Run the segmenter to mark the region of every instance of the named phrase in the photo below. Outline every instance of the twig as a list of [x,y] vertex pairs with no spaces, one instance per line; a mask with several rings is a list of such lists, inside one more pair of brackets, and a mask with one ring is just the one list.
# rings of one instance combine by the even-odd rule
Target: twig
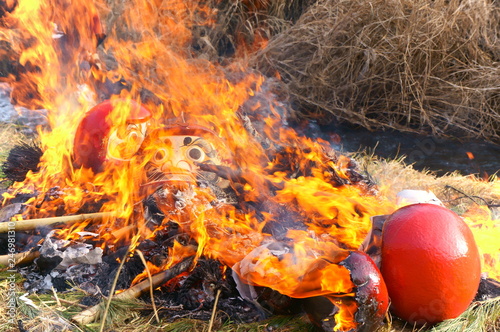
[[[194,257],[188,257],[169,269],[152,276],[152,281],[153,289],[165,283],[188,269],[192,264]],[[121,300],[137,298],[138,297],[151,287],[149,279],[147,279],[124,291],[112,297],[112,299],[121,299]],[[73,321],[82,325],[88,324],[99,318],[100,310],[100,305],[96,305],[76,315],[72,319]]]
[[18,231],[23,231],[36,229],[37,227],[53,225],[60,223],[63,224],[68,225],[79,222],[82,222],[86,220],[96,220],[105,218],[110,217],[115,214],[111,212],[98,212],[100,213],[95,213],[75,215],[55,217],[44,218],[24,220],[18,221],[13,221],[0,223],[0,233],[6,233],[11,230]]
[[283,182],[273,182],[261,175],[247,170],[245,171],[240,171],[234,170],[229,167],[220,165],[208,164],[201,163],[195,162],[195,165],[199,167],[203,171],[215,173],[218,176],[234,183],[238,183],[242,184],[249,183],[251,179],[256,178],[262,178],[270,188],[277,190],[283,189]]
[[480,200],[489,208],[495,207],[499,207],[500,206],[499,204],[495,204],[487,203],[489,202],[485,199],[479,196],[473,196],[469,195],[462,191],[456,188],[446,184],[445,189],[451,189],[463,195],[465,197],[460,197],[456,199],[464,198],[468,198],[478,205],[482,205],[477,201],[474,199],[478,199]]
[[130,247],[129,245],[121,261],[113,281],[112,286],[109,292],[109,296],[107,300],[100,328],[100,332],[103,332],[104,330],[105,325],[107,316],[111,302],[118,280],[119,276],[124,264],[127,259],[129,253]]
[[154,299],[153,290],[153,286],[152,277],[146,261],[144,257],[144,256],[140,250],[136,250],[136,251],[145,267],[145,269],[147,273],[150,285],[150,295],[153,308],[153,309],[157,323],[159,324],[160,322],[156,306]]
[[217,292],[215,299],[215,300],[212,312],[210,321],[209,323],[208,332],[210,332],[212,331],[213,323],[215,319],[216,312],[217,306],[221,291],[221,289],[218,289]]
[[247,181],[243,176],[242,172],[234,170],[229,167],[220,165],[209,164],[199,163],[194,164],[199,167],[202,171],[211,172],[217,174],[217,176],[221,177],[234,183],[246,183]]
[[89,307],[82,304],[75,302],[70,301],[59,298],[55,298],[57,297],[55,296],[52,297],[57,300],[58,299],[59,302],[71,305],[72,306],[77,306],[81,308],[86,309]]

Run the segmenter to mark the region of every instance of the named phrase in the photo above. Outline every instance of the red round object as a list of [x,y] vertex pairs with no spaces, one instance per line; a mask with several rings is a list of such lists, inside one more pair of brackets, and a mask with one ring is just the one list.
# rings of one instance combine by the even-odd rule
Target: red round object
[[471,303],[479,287],[481,269],[479,252],[471,231],[462,219],[449,209],[433,204],[413,204],[398,209],[385,221],[382,236],[381,272],[386,283],[391,301],[391,311],[397,316],[410,322],[419,324],[428,323],[432,324],[459,316]]
[[[78,127],[75,136],[73,154],[75,166],[80,167],[92,168],[96,172],[101,171],[104,163],[108,158],[108,141],[112,132],[132,124],[137,124],[146,123],[151,117],[150,111],[138,103],[132,100],[116,99],[118,100],[106,100],[90,109],[83,118]],[[128,113],[120,117],[125,123],[117,123],[113,122],[110,116],[115,109]]]

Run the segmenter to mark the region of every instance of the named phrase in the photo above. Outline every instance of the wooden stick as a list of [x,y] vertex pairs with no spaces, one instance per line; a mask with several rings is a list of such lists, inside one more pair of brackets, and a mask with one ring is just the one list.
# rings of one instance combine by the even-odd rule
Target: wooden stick
[[19,221],[12,221],[0,223],[0,233],[6,233],[9,231],[23,231],[36,229],[37,227],[53,225],[58,224],[63,224],[68,225],[79,222],[82,222],[86,220],[95,220],[102,219],[107,217],[111,217],[115,214],[111,212],[98,212],[100,213],[95,213],[65,216],[44,218],[23,220]]
[[[192,264],[194,257],[189,257],[165,271],[159,273],[152,276],[153,288],[155,288],[165,283],[188,269]],[[151,287],[149,279],[145,279],[145,280],[122,292],[114,296],[113,299],[125,300],[137,298]],[[98,304],[74,316],[71,320],[79,324],[84,325],[94,322],[99,318],[101,306]]]
[[[83,305],[77,302],[74,302],[66,300],[59,298],[59,302],[71,305],[71,306],[75,306],[79,307],[83,309],[87,309],[89,307],[84,305]],[[55,300],[55,296],[51,296],[54,298]]]
[[[263,176],[253,172],[247,171],[249,170],[244,171],[234,170],[229,167],[220,165],[208,164],[201,163],[195,162],[195,165],[199,167],[203,171],[215,173],[216,175],[232,182],[233,183],[238,183],[242,184],[249,183],[248,179],[252,179],[252,177],[261,177]],[[269,188],[274,188],[275,190],[279,190],[284,188],[283,182],[273,182],[268,179],[264,178],[264,182],[265,181]]]
[[33,249],[28,251],[14,254],[15,255],[1,255],[0,258],[0,265],[9,266],[13,264],[16,266],[19,265],[31,262],[40,255],[39,251],[37,249]]

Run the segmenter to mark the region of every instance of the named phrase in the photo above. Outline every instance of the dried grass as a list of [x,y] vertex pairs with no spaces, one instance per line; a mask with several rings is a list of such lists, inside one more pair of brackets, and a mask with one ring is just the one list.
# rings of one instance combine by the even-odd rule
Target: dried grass
[[[177,320],[173,322],[163,318],[159,324],[155,324],[153,316],[143,315],[147,310],[144,303],[133,301],[114,301],[111,312],[111,323],[106,331],[126,331],[130,332],[163,331],[177,332],[192,331],[207,331],[208,322],[186,318]],[[431,328],[409,326],[402,321],[396,320],[392,323],[382,327],[381,332],[438,332],[463,331],[467,332],[488,331],[497,331],[500,323],[500,299],[496,299],[473,303],[466,312],[456,319],[446,321]],[[76,326],[68,322],[64,317],[70,309],[63,307],[58,307],[55,301],[50,301],[32,294],[30,297],[39,308],[36,313],[30,316],[25,308],[18,308],[18,317],[22,322],[23,327],[29,332],[76,331],[98,331],[98,323],[88,325],[82,328]],[[215,330],[222,332],[233,332],[266,331],[270,330],[281,332],[315,331],[314,326],[308,322],[305,316],[275,316],[267,320],[256,323],[244,324],[239,324],[222,320],[218,321]],[[0,318],[0,331],[12,331],[17,329],[5,321],[5,315]],[[83,294],[76,294],[60,293],[59,297],[75,296],[82,298]],[[6,293],[5,287],[0,284],[0,296],[5,297]],[[0,312],[4,312],[7,303],[3,301],[0,305]],[[221,311],[219,316],[225,316]]]
[[[216,24],[208,23],[200,12],[193,11],[186,21],[187,30],[176,35],[162,26],[172,18],[162,1],[149,1],[143,13],[127,12],[126,7],[141,1],[101,0],[101,10],[110,38],[132,41],[139,47],[144,39],[152,37],[187,58],[207,60],[225,65],[236,59],[247,59],[252,66],[269,76],[280,75],[287,91],[294,99],[295,115],[327,122],[337,119],[361,125],[369,129],[394,128],[406,131],[427,132],[439,135],[477,137],[500,143],[500,7],[497,0],[383,0],[258,0],[208,0],[203,2],[207,7],[217,9]],[[158,93],[166,81],[164,74],[157,71],[156,57],[150,61],[136,61],[125,67],[133,73],[140,73],[140,79],[130,73],[126,79],[131,81],[139,80],[140,85]],[[117,66],[112,47],[102,57],[109,71]],[[152,17],[147,20],[133,21],[134,16]],[[190,38],[179,38],[182,33]],[[159,53],[169,51],[158,48]]]
[[500,204],[500,195],[498,191],[498,185],[493,177],[490,182],[472,175],[465,176],[461,175],[457,172],[450,173],[443,176],[438,176],[430,171],[416,171],[411,164],[407,164],[403,157],[396,159],[389,160],[379,158],[365,152],[361,152],[353,157],[360,162],[360,166],[372,178],[379,188],[380,194],[392,201],[396,201],[396,194],[402,190],[408,189],[432,191],[446,206],[460,213],[479,203],[483,205],[488,204]]
[[[9,124],[0,124],[0,142],[3,142],[0,146],[0,165],[3,165],[7,158],[9,152],[14,146],[20,142],[29,140],[17,130],[16,126]],[[6,180],[4,180],[5,175],[4,175],[0,166],[0,189],[6,188],[10,183]]]
[[342,119],[371,129],[388,128],[410,131],[428,131],[435,134],[483,137],[493,141],[500,141],[500,42],[500,7],[497,1],[487,0],[388,0],[319,0],[289,29],[274,37],[266,48],[256,54],[252,60],[253,66],[270,75],[278,71],[298,105],[297,114],[325,122],[335,119]]
[[477,332],[497,331],[500,324],[500,297],[486,301],[472,303],[470,307],[459,317],[456,319],[445,321],[433,328],[430,332]]
[[4,161],[10,150],[18,143],[22,141],[27,141],[28,139],[22,134],[21,134],[16,126],[11,124],[6,124],[0,123],[0,142],[3,142],[0,146],[0,161]]

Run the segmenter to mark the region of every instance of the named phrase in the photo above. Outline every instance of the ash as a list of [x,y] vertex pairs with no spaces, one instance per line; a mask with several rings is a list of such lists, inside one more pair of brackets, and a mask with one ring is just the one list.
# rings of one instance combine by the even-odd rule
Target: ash
[[102,264],[102,248],[93,248],[92,245],[84,243],[74,243],[64,240],[53,238],[55,231],[51,231],[45,238],[39,250],[41,256],[35,259],[35,264],[20,270],[21,274],[27,279],[23,286],[30,292],[42,292],[54,289],[61,291],[70,288],[68,281],[78,284],[83,282],[96,273],[98,265]]

